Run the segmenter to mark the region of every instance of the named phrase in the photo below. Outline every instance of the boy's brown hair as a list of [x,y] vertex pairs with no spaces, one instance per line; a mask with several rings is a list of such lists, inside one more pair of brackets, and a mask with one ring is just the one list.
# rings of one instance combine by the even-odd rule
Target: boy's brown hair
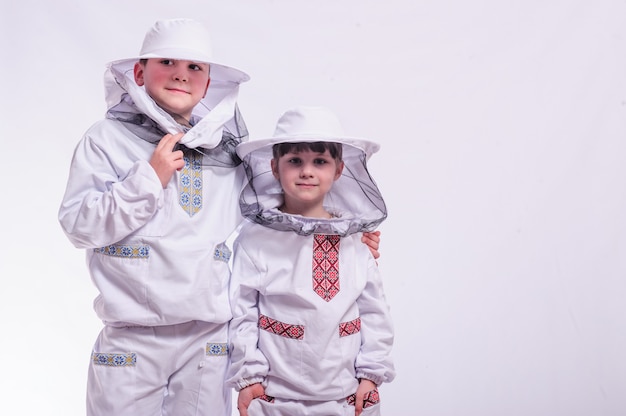
[[277,159],[290,152],[298,153],[304,151],[310,151],[318,153],[323,153],[328,150],[332,158],[339,162],[342,160],[342,143],[319,141],[321,142],[308,142],[286,143],[280,143],[273,145],[272,149],[273,153],[273,158]]

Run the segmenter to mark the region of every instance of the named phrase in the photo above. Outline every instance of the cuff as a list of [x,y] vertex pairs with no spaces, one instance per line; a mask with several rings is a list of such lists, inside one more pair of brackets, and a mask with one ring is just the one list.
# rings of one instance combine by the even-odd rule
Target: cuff
[[258,377],[253,377],[237,381],[234,387],[237,392],[251,385],[259,383],[263,383],[265,381],[265,377],[261,376],[256,376]]

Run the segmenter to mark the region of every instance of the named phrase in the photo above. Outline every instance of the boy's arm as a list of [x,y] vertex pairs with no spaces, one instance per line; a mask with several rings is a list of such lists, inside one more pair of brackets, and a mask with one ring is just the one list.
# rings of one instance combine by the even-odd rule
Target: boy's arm
[[233,267],[230,288],[231,309],[233,316],[230,322],[229,330],[230,338],[230,355],[231,363],[226,380],[227,385],[239,391],[254,384],[263,382],[269,370],[269,365],[265,356],[257,347],[259,336],[258,320],[259,316],[258,303],[261,275],[255,264],[237,239],[234,244]]
[[240,416],[248,416],[248,412],[247,410],[250,404],[254,399],[259,397],[265,394],[264,387],[260,383],[256,383],[242,389],[239,392],[237,403],[237,408],[239,412]]
[[364,379],[360,379],[359,384],[357,390],[355,394],[355,416],[359,416],[362,412],[364,408],[364,402],[366,395],[376,389],[377,385],[370,380]]
[[395,376],[395,369],[390,355],[393,343],[394,333],[389,307],[386,301],[381,277],[378,268],[374,259],[370,259],[368,271],[368,281],[364,290],[357,300],[361,322],[361,347],[355,363],[357,378],[370,380],[377,385],[392,381]]
[[[96,144],[90,137],[86,136],[77,146],[71,164],[66,191],[59,210],[59,221],[64,231],[72,243],[79,248],[97,248],[118,242],[146,224],[163,205],[163,188],[155,171],[146,160],[137,161],[128,172],[124,172],[124,177],[119,176],[111,156]],[[124,148],[115,150],[123,153]]]

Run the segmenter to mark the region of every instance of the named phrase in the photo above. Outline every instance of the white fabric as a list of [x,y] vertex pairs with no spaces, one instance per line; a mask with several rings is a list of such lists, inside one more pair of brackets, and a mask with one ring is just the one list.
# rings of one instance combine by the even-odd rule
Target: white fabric
[[[156,146],[137,137],[116,120],[106,119],[92,126],[77,145],[70,170],[66,192],[59,213],[59,221],[70,240],[77,247],[87,249],[87,259],[92,279],[100,293],[94,303],[97,314],[107,324],[167,325],[196,320],[218,323],[226,322],[230,317],[227,295],[229,272],[227,261],[213,257],[216,247],[225,241],[241,220],[237,203],[244,176],[241,169],[202,166],[203,206],[192,218],[179,207],[179,174],[174,175],[164,190],[149,162]],[[124,94],[128,93],[137,107],[169,133],[183,132],[183,128],[166,112],[134,81],[133,66],[141,57],[157,57],[209,61],[211,53],[208,32],[196,22],[187,18],[159,22],[147,33],[140,57],[113,62],[108,65],[105,75],[106,100],[109,109],[120,103]],[[247,75],[231,68],[216,65],[211,71],[211,82],[206,95],[193,111],[193,116],[200,120],[180,141],[188,147],[214,148],[221,140],[224,127],[230,127],[230,132],[238,132],[239,127],[233,119],[239,83],[248,80]],[[98,248],[112,244],[149,246],[149,258],[121,258],[93,252]],[[201,41],[189,39],[200,35]]]
[[[344,169],[340,177],[325,196],[324,205],[328,211],[345,213],[345,215],[336,215],[336,219],[317,221],[316,219],[285,215],[276,209],[283,204],[283,196],[280,184],[271,170],[270,163],[272,153],[271,146],[265,146],[247,154],[243,160],[248,180],[240,199],[240,204],[243,215],[249,220],[283,230],[290,230],[303,234],[309,234],[313,232],[338,234],[344,236],[355,232],[372,231],[387,217],[387,209],[379,189],[367,170],[364,152],[357,148],[344,143],[343,152]],[[238,152],[241,146],[248,143],[242,143],[237,148]]]
[[211,82],[205,96],[194,110],[193,115],[203,120],[197,124],[181,139],[180,143],[192,148],[202,147],[210,150],[221,142],[224,125],[232,119],[237,101],[239,84],[249,80],[249,76],[240,70],[214,62],[210,34],[202,24],[192,19],[178,18],[157,21],[146,33],[139,55],[135,57],[114,61],[108,64],[104,75],[107,108],[110,109],[120,103],[124,93],[128,93],[137,107],[145,114],[158,123],[165,132],[172,134],[183,132],[183,128],[166,112],[158,106],[150,96],[145,92],[145,88],[137,85],[134,79],[133,67],[140,59],[165,58],[209,63]]
[[94,346],[94,353],[136,353],[136,365],[117,367],[90,363],[88,373],[87,416],[137,416],[148,415],[185,416],[213,414],[230,416],[230,393],[219,380],[223,380],[228,364],[228,355],[211,355],[206,353],[207,343],[225,343],[227,339],[227,324],[211,324],[196,321],[172,326],[146,327],[119,327],[104,326]]
[[[190,148],[201,147],[211,149],[221,142],[223,127],[232,120],[238,96],[239,84],[232,82],[222,82],[212,76],[211,81],[207,94],[196,107],[193,114],[202,120],[190,129],[179,142]],[[136,61],[130,60],[112,62],[108,65],[104,75],[107,106],[109,109],[118,104],[122,99],[123,94],[128,93],[139,110],[158,123],[165,132],[172,134],[183,132],[183,127],[174,120],[172,116],[158,106],[154,100],[146,93],[145,88],[137,85],[134,79],[133,67]]]
[[183,136],[180,143],[190,148],[194,148],[201,147],[211,149],[218,145],[222,139],[223,126],[232,119],[236,104],[238,95],[238,87],[234,87],[206,116]]
[[[279,118],[273,138],[248,141],[237,146],[237,153],[242,158],[248,179],[248,183],[243,190],[240,200],[242,214],[251,221],[283,231],[289,230],[305,235],[312,233],[331,233],[343,236],[357,232],[373,231],[387,217],[387,209],[379,189],[367,169],[367,159],[379,149],[379,145],[371,141],[345,136],[339,121],[335,115],[325,107],[313,106],[299,106],[286,112]],[[282,189],[271,168],[270,161],[273,157],[272,145],[285,142],[294,143],[308,142],[333,142],[342,144],[342,160],[345,165],[341,175],[324,198],[324,207],[331,212],[344,212],[349,215],[339,215],[332,221],[324,220],[320,221],[294,216],[284,215],[276,209],[283,203]]]
[[[162,131],[173,133],[186,131],[134,82],[133,68],[138,58],[110,63],[105,74],[106,98],[110,117],[95,124],[87,131],[75,149],[65,194],[59,210],[59,221],[68,238],[76,247],[86,249],[87,263],[92,280],[100,293],[93,303],[97,315],[106,325],[96,343],[96,352],[104,354],[135,353],[138,361],[134,367],[113,367],[91,364],[88,386],[89,415],[189,415],[204,414],[210,409],[218,414],[230,414],[230,392],[223,389],[224,374],[228,363],[227,356],[211,357],[213,363],[204,363],[207,342],[225,344],[231,312],[228,300],[229,264],[230,251],[224,244],[240,222],[238,198],[244,177],[243,169],[200,163],[195,168],[201,169],[201,179],[191,186],[201,186],[202,208],[191,217],[180,205],[180,172],[173,175],[165,189],[149,163]],[[247,139],[244,121],[235,119],[238,85],[248,77],[241,72],[211,64],[212,81],[205,97],[193,110],[194,125],[180,141],[188,147],[212,149],[222,141],[224,129],[229,143]],[[150,37],[150,31],[146,43],[161,48],[150,56],[166,53],[165,58],[194,60],[196,51],[185,50],[186,40],[174,37],[179,46],[166,51],[163,44],[172,33]],[[118,117],[117,107],[123,99],[121,110],[131,109],[141,112],[159,125],[160,129],[149,123],[137,123]],[[177,34],[192,35],[197,31],[183,30]],[[211,161],[221,162],[220,156]]]
[[166,58],[208,63],[211,67],[211,77],[219,82],[241,83],[249,80],[249,76],[238,69],[216,62],[214,57],[210,34],[206,27],[199,22],[189,18],[176,18],[157,21],[147,32],[138,57],[132,58],[132,60],[155,58]]
[[213,61],[213,51],[210,34],[203,25],[192,19],[180,18],[157,21],[146,33],[140,52],[140,58],[159,57],[182,58],[196,61],[209,62]]
[[[367,378],[378,384],[391,381],[395,373],[390,354],[393,338],[393,328],[377,265],[367,246],[360,241],[360,232],[341,239],[339,254],[340,274],[340,292],[328,302],[314,292],[312,274],[313,236],[304,236],[291,232],[281,232],[256,224],[246,223],[234,244],[235,253],[230,291],[233,314],[230,330],[232,346],[228,385],[238,389],[264,378],[266,394],[284,399],[305,400],[340,400],[355,392],[358,384],[357,377]],[[288,324],[305,325],[304,339],[300,340],[283,337],[258,328],[259,313]],[[361,317],[361,333],[339,338],[339,324]]]
[[338,118],[327,107],[313,106],[298,106],[283,113],[277,123],[274,134],[271,138],[260,138],[238,145],[237,152],[242,159],[252,152],[257,152],[262,148],[266,152],[271,152],[271,148],[274,144],[288,142],[292,143],[324,141],[337,142],[356,148],[363,152],[367,161],[381,147],[375,142],[365,139],[346,136]]
[[[86,249],[88,264],[92,279],[100,293],[94,304],[98,316],[107,324],[128,323],[146,325],[167,325],[196,320],[218,323],[230,320],[227,290],[229,272],[228,263],[214,258],[215,247],[225,241],[241,220],[237,203],[244,176],[241,168],[203,167],[203,208],[191,218],[179,205],[178,174],[174,175],[164,190],[156,174],[148,162],[156,146],[133,135],[120,122],[108,119],[97,123],[88,130],[76,148],[72,162],[66,192],[59,211],[59,220],[70,241],[77,247]],[[150,249],[149,258],[122,258],[95,253],[93,249],[113,244],[148,245]]]
[[[355,416],[355,406],[350,404],[344,399],[333,401],[304,401],[300,400],[296,401],[286,400],[277,398],[272,402],[267,402],[260,399],[256,399],[252,401],[248,409],[249,416],[292,416],[296,415],[319,416]],[[379,404],[364,409],[360,416],[380,416],[381,405]]]

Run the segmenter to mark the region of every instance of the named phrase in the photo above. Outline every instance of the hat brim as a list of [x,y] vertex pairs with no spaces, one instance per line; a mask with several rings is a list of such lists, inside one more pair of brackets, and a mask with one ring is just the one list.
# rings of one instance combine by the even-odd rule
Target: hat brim
[[379,150],[380,146],[379,144],[369,140],[360,138],[344,136],[340,137],[328,137],[317,135],[292,135],[290,136],[276,136],[269,138],[265,138],[257,139],[242,143],[238,145],[236,150],[239,157],[243,159],[247,155],[253,152],[265,150],[271,151],[273,145],[281,143],[300,143],[323,142],[335,142],[354,147],[364,152],[368,158]]
[[132,64],[142,59],[167,58],[177,60],[184,60],[209,64],[212,82],[231,82],[239,84],[250,80],[250,76],[246,73],[238,69],[215,62],[202,55],[190,53],[186,53],[183,51],[173,49],[171,50],[162,50],[157,53],[152,53],[130,58],[126,58],[110,62],[108,66],[123,64],[127,65]]

